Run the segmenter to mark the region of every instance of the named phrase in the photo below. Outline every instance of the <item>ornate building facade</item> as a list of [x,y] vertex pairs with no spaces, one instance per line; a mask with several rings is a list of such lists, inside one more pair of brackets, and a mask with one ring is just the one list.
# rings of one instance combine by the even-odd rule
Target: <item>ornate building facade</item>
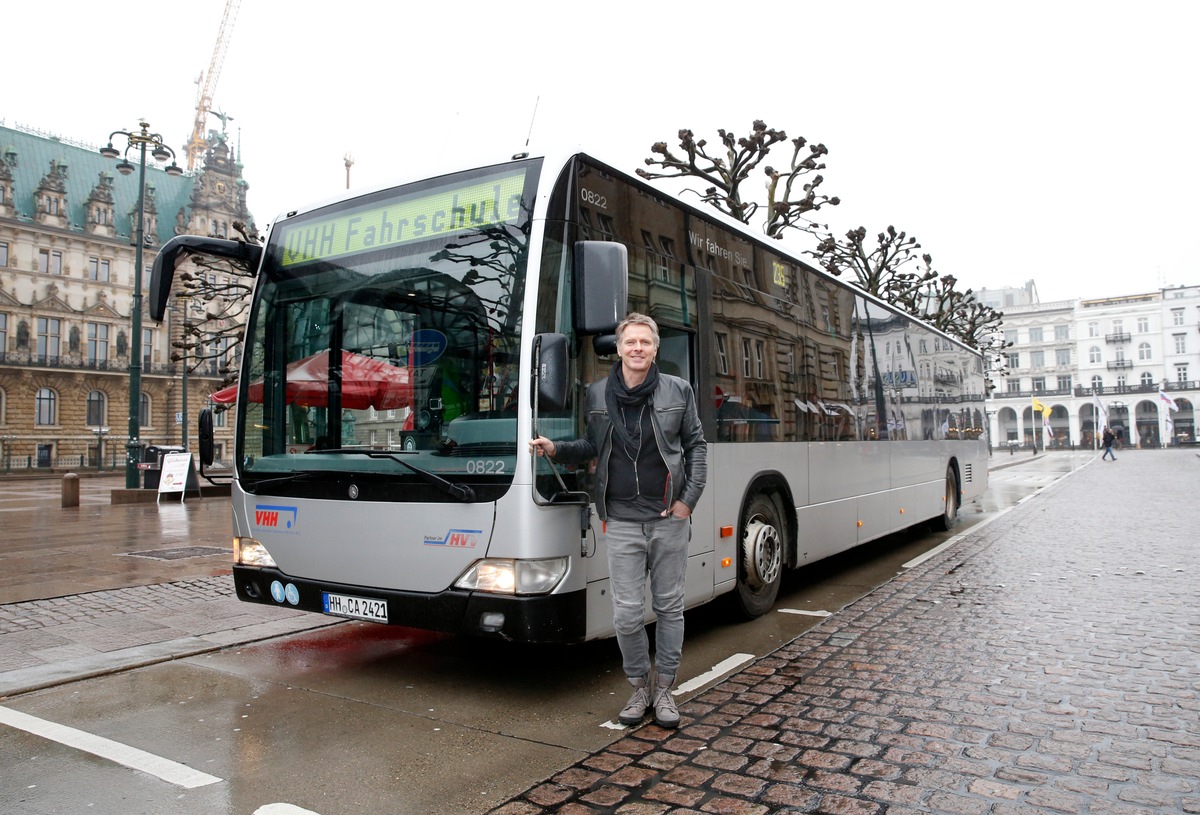
[[[0,126],[0,446],[0,464],[9,472],[38,468],[124,468],[130,411],[129,374],[137,228],[138,175],[121,176],[97,148],[29,130]],[[143,293],[148,294],[151,265],[160,247],[177,233],[232,237],[235,220],[253,227],[241,166],[223,134],[211,132],[203,166],[193,174],[173,177],[147,159],[144,214]],[[195,415],[224,380],[223,362],[210,358],[183,360],[176,348],[186,319],[193,324],[205,320],[204,304],[192,303],[186,316],[180,300],[160,325],[143,313],[140,441],[143,447],[195,444]],[[217,416],[217,457],[232,452],[228,413]],[[188,440],[184,436],[189,411],[193,430]]]
[[994,445],[1043,448],[1092,446],[1105,426],[1111,427],[1123,445],[1149,449],[1197,442],[1196,407],[1200,399],[1200,285],[1182,285],[1126,296],[1028,304],[1005,308],[1002,329],[1007,346],[1001,354],[1000,373],[988,405],[991,438]]

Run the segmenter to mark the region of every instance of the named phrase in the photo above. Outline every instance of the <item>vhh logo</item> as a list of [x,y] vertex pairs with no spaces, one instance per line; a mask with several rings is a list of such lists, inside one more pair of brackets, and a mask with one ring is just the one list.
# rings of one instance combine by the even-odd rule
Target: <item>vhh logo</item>
[[295,529],[298,513],[297,508],[288,506],[256,505],[254,512],[254,523],[256,527],[264,528],[279,531],[291,531]]

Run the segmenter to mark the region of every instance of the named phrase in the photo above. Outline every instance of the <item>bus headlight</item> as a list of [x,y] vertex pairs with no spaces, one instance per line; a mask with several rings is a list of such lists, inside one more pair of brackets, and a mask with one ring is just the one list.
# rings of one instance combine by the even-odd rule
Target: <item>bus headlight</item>
[[527,595],[548,593],[556,587],[566,574],[568,566],[568,557],[538,560],[488,559],[476,561],[455,583],[455,588],[503,594]]
[[238,565],[271,568],[275,568],[276,564],[264,545],[256,539],[248,537],[234,537],[233,544],[234,563]]

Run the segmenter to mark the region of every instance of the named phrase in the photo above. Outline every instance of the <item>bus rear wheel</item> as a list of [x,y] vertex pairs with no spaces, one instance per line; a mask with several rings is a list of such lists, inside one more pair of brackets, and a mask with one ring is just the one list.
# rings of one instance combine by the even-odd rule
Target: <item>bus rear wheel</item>
[[776,496],[760,493],[752,495],[742,511],[741,534],[737,585],[734,593],[738,610],[748,619],[760,617],[772,608],[779,591],[784,561],[785,528],[782,515]]
[[951,531],[956,525],[958,520],[959,506],[959,494],[957,474],[953,465],[948,465],[945,479],[944,512],[933,521],[935,528],[942,531]]

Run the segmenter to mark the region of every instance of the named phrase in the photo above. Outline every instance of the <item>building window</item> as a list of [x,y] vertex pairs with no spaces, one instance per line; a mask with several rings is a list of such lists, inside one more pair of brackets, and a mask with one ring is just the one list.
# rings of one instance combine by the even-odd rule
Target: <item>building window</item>
[[1180,326],[1184,325],[1184,309],[1180,308],[1181,309],[1172,309],[1171,312],[1172,326]]
[[1041,392],[1045,391],[1045,377],[1032,377],[1032,390],[1035,392]]
[[1021,383],[1019,379],[1013,379],[1011,378],[1006,380],[1006,392],[1010,394],[1019,394],[1021,391]]
[[153,330],[145,327],[142,331],[142,365],[144,369],[149,369],[151,365],[153,356]]
[[1043,329],[1040,327],[1033,327],[1029,329],[1029,343],[1039,343],[1043,342]]
[[5,242],[0,242],[0,268],[7,268],[9,261],[9,245]]
[[673,242],[670,238],[664,236],[660,236],[660,242],[663,255],[660,266],[660,279],[664,282],[670,282],[671,278],[671,264],[675,257]]
[[1016,329],[1007,329],[1003,332],[1005,344],[1014,345],[1018,342],[1018,333]]
[[1102,377],[1097,375],[1092,377],[1091,382],[1092,389],[1095,391],[1099,391],[1103,389],[1103,381]]
[[1116,318],[1112,320],[1112,334],[1119,334],[1123,333],[1123,318]]
[[1143,372],[1140,377],[1140,382],[1143,387],[1148,388],[1152,387],[1154,383],[1153,375],[1148,372]]
[[1096,337],[1100,336],[1100,330],[1098,322],[1088,322],[1088,337]]
[[42,388],[37,391],[35,399],[35,423],[40,426],[52,426],[57,424],[57,394],[49,388]]
[[1139,343],[1138,350],[1138,359],[1141,361],[1147,361],[1152,359],[1151,343]]
[[1072,387],[1072,377],[1069,375],[1061,375],[1057,377],[1057,387],[1059,391],[1070,391]]
[[1020,356],[1019,352],[1006,352],[1007,366],[1010,370],[1020,368]]
[[105,417],[106,395],[100,391],[93,391],[88,394],[86,407],[87,423],[89,427],[102,427],[105,423]]
[[729,367],[727,349],[727,336],[722,333],[715,333],[716,344],[717,374],[727,375],[729,372]]
[[105,363],[108,359],[109,335],[109,326],[104,324],[87,323],[87,359],[89,363],[96,364]]
[[1186,334],[1173,334],[1174,346],[1174,353],[1181,354],[1187,353],[1186,349],[1187,347],[1186,338]]
[[1031,367],[1036,369],[1044,367],[1045,363],[1045,352],[1040,350],[1036,351],[1032,351],[1030,355],[1031,358],[1030,363]]
[[1089,347],[1089,363],[1094,364],[1099,364],[1102,360],[1100,347],[1096,346]]
[[60,352],[61,324],[59,319],[39,317],[36,321],[37,329],[37,356],[45,360],[58,358]]
[[743,369],[742,373],[745,378],[750,378],[752,375],[752,366],[751,343],[750,339],[743,339],[742,343],[743,357]]
[[88,279],[99,282],[108,282],[110,278],[110,261],[107,259],[92,257],[88,259],[87,275]]
[[228,427],[228,420],[229,410],[223,410],[221,411],[214,411],[212,415],[214,428],[224,428]]
[[144,427],[148,426],[152,426],[151,421],[151,403],[148,395],[144,391],[140,397],[140,409],[139,424]]
[[1188,373],[1188,366],[1185,364],[1178,364],[1175,366],[1176,372],[1176,381],[1180,384],[1189,384]]
[[1137,318],[1137,333],[1149,333],[1150,329],[1149,318],[1145,316],[1142,316]]
[[37,272],[61,275],[62,271],[62,252],[57,250],[38,249]]
[[1055,341],[1066,341],[1070,339],[1070,326],[1069,325],[1056,325],[1054,330],[1055,332]]
[[1069,349],[1057,349],[1055,352],[1056,364],[1060,366],[1069,366],[1071,363],[1071,350]]

